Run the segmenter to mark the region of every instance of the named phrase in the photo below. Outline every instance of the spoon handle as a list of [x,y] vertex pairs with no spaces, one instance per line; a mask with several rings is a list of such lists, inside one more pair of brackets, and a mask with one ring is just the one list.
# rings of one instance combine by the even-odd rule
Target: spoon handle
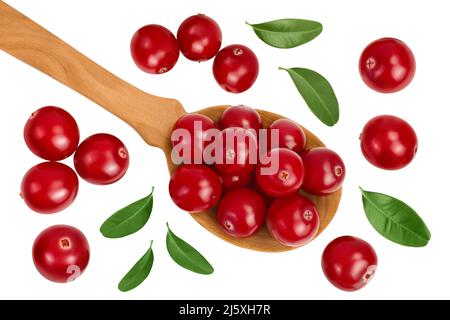
[[171,128],[178,117],[184,113],[182,106],[177,100],[159,97],[148,94],[127,83],[100,66],[33,21],[4,2],[0,0],[0,49],[46,74],[103,107],[136,129],[148,144],[165,149],[166,147]]

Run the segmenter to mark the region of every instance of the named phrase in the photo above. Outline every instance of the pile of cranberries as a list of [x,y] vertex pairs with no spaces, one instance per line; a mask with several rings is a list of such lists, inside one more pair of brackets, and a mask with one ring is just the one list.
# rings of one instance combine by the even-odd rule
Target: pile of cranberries
[[258,59],[251,49],[243,45],[235,44],[230,45],[220,50],[222,42],[222,32],[216,21],[204,14],[198,14],[185,19],[179,27],[176,38],[167,28],[156,24],[149,24],[136,31],[132,38],[130,47],[133,60],[138,67],[145,72],[153,74],[159,74],[166,73],[174,67],[178,60],[180,51],[188,60],[199,62],[206,61],[215,57],[212,70],[217,83],[226,91],[234,93],[240,93],[250,88],[256,80],[259,70]]
[[[30,209],[43,214],[50,214],[58,212],[68,207],[76,198],[79,185],[77,174],[88,182],[101,185],[114,183],[122,177],[127,170],[129,162],[128,152],[124,144],[115,136],[108,134],[96,134],[89,137],[79,144],[80,135],[78,126],[74,118],[66,111],[60,108],[52,106],[46,106],[35,111],[27,121],[24,130],[24,138],[27,145],[34,154],[47,161],[34,166],[24,175],[21,185],[21,196]],[[85,269],[89,260],[89,245],[86,238],[81,231],[73,227],[64,225],[56,225],[45,230],[37,237],[33,246],[33,259],[36,267],[43,276],[52,281],[59,282],[66,282],[76,279]],[[58,162],[67,158],[73,154],[75,171],[65,164]]]
[[[79,144],[79,130],[75,119],[66,111],[60,108],[52,106],[46,106],[35,111],[27,121],[24,130],[24,138],[27,145],[34,154],[47,161],[32,167],[23,178],[21,186],[21,195],[27,205],[36,212],[47,214],[55,213],[68,207],[76,198],[79,184],[77,174],[86,181],[95,184],[104,185],[114,183],[124,176],[127,170],[129,163],[128,151],[122,141],[110,134],[102,133],[92,135]],[[67,158],[74,153],[73,161],[76,172],[65,164],[58,162]]]
[[[170,195],[175,204],[182,209],[194,213],[202,212],[217,206],[216,213],[217,221],[226,233],[235,237],[250,237],[265,225],[276,240],[285,245],[294,247],[304,245],[314,238],[319,228],[319,214],[313,202],[298,192],[302,190],[310,194],[322,196],[330,194],[341,188],[345,175],[345,167],[343,161],[334,151],[324,147],[305,150],[306,136],[301,126],[287,119],[277,119],[267,128],[265,136],[257,133],[264,132],[261,118],[257,111],[246,106],[239,105],[227,108],[221,116],[217,124],[211,119],[201,114],[189,114],[182,117],[174,125],[172,139],[174,150],[188,150],[187,154],[176,154],[184,162],[173,172],[169,186]],[[209,147],[217,140],[222,148],[215,151],[213,161],[206,156]],[[188,132],[190,138],[181,138],[177,133],[181,130]],[[215,129],[218,133],[212,140],[209,133]],[[275,141],[271,139],[273,130],[277,133]],[[264,137],[269,137],[266,144],[261,143]],[[262,145],[266,146],[265,150],[261,150]]]

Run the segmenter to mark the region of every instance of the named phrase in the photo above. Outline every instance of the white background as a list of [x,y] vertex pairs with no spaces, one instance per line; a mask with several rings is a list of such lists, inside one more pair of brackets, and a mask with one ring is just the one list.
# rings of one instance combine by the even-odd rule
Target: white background
[[[171,202],[167,189],[169,177],[162,152],[146,145],[132,129],[98,106],[46,76],[0,51],[1,206],[0,213],[0,298],[19,298],[206,299],[314,299],[355,299],[450,298],[448,277],[450,232],[450,215],[448,205],[449,158],[448,119],[449,66],[450,48],[448,38],[449,23],[447,1],[299,1],[169,1],[50,1],[10,0],[9,3],[109,70],[138,87],[155,94],[179,99],[189,112],[211,105],[241,103],[283,114],[309,128],[342,156],[348,170],[342,202],[335,219],[320,237],[305,247],[288,253],[270,254],[253,252],[230,245],[210,234]],[[131,154],[131,165],[125,177],[117,184],[101,187],[80,181],[80,191],[75,203],[65,211],[52,215],[40,215],[28,209],[19,196],[19,186],[23,174],[40,160],[28,151],[22,137],[23,126],[31,112],[44,105],[55,105],[65,108],[77,119],[83,138],[98,132],[113,133],[125,142]],[[239,95],[227,94],[213,80],[210,61],[199,64],[191,62],[181,56],[175,68],[165,75],[149,75],[142,72],[133,64],[129,51],[129,39],[137,28],[150,23],[162,24],[175,32],[183,19],[200,11],[216,19],[222,28],[224,45],[240,43],[250,46],[260,58],[260,76],[251,90]],[[31,260],[31,247],[36,235],[47,226],[61,223],[73,225],[85,232],[91,244],[91,261],[86,271],[77,281],[67,284],[50,283],[37,273]],[[386,113],[401,116],[415,128],[419,138],[419,151],[414,161],[403,170],[390,172],[377,169],[364,160],[359,148],[358,137],[364,123],[373,116]],[[357,64],[360,53],[369,42],[384,36],[398,37],[411,46],[417,61],[417,73],[411,85],[399,93],[384,95],[372,91],[364,85],[358,74]],[[432,233],[432,239],[426,248],[408,248],[389,242],[374,231],[365,218],[358,189],[359,185],[369,190],[390,194],[407,202],[421,214]],[[336,237],[347,234],[362,237],[373,245],[379,256],[379,269],[373,280],[366,288],[352,294],[340,291],[328,283],[321,271],[320,258],[325,245]],[[276,70],[278,66],[311,68],[323,74],[332,84],[340,102],[341,119],[335,127],[329,128],[322,124],[310,113],[285,72]],[[311,43],[291,50],[274,49],[260,41],[244,21],[253,23],[287,17],[312,19],[324,23],[324,32]],[[102,222],[114,211],[148,193],[155,186],[155,204],[149,224],[137,234],[118,240],[104,239],[98,230]],[[165,221],[170,221],[173,231],[200,250],[216,268],[212,276],[197,275],[181,268],[170,260],[165,248]],[[152,238],[154,242],[155,262],[150,276],[140,287],[130,293],[120,293],[116,284],[146,250]]]

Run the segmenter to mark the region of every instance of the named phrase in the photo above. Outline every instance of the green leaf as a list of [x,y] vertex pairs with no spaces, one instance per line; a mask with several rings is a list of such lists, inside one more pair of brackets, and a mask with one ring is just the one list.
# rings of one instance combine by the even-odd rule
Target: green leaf
[[278,69],[287,71],[292,79],[297,89],[307,104],[310,109],[316,116],[320,120],[325,124],[329,126],[335,125],[339,119],[339,105],[333,89],[327,80],[321,75],[315,71],[303,68],[294,68],[286,69],[281,67]]
[[154,187],[148,196],[133,203],[121,209],[108,218],[101,226],[100,231],[106,238],[120,238],[134,233],[141,229],[147,222],[151,214],[153,206],[153,193]]
[[214,270],[210,263],[194,248],[183,240],[176,236],[171,230],[168,224],[167,225],[168,230],[166,238],[166,244],[168,252],[172,259],[179,265],[187,269],[196,273],[208,275],[208,274],[212,274]]
[[262,41],[271,46],[278,48],[293,48],[308,42],[314,39],[321,33],[323,28],[321,23],[315,21],[300,19],[282,19],[256,24],[251,24],[247,22],[245,23],[252,27],[255,33]]
[[364,209],[367,217],[372,226],[384,237],[394,242],[405,246],[418,247],[426,246],[432,236],[426,225],[417,213],[413,209],[403,202],[391,196],[379,193],[366,191],[360,188],[362,195]]
[[122,279],[118,285],[119,290],[123,292],[129,291],[135,288],[141,284],[148,276],[153,266],[154,258],[152,247],[153,241],[152,241],[148,250],[138,261]]

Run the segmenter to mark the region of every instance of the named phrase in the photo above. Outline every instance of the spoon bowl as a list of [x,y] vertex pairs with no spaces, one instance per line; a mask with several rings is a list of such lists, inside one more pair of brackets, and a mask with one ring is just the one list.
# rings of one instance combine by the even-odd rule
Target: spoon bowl
[[[265,252],[278,252],[287,251],[297,248],[286,246],[281,244],[273,238],[265,226],[249,238],[236,238],[231,236],[224,232],[218,223],[215,216],[215,209],[205,212],[190,214],[197,222],[209,231],[224,240],[235,245],[248,249]],[[310,199],[316,206],[318,210],[320,219],[320,226],[316,237],[327,227],[333,218],[338,208],[342,192],[342,187],[338,191],[326,196],[314,196],[302,191],[302,194]],[[225,109],[230,106],[224,105],[220,106],[211,107],[195,112],[207,116],[217,122]],[[307,129],[303,127],[306,137],[306,149],[325,146],[322,141]],[[278,119],[286,117],[263,110],[257,110],[260,115],[263,122],[263,127],[266,128],[273,122]],[[168,170],[175,170],[173,163]]]
[[[171,159],[171,142],[170,137],[173,125],[177,119],[187,113],[179,102],[174,99],[159,97],[145,92],[131,85],[100,66],[39,25],[4,2],[0,0],[0,49],[44,73],[103,107],[133,127],[148,144],[161,149],[166,155],[167,165],[170,173],[176,168]],[[206,212],[191,214],[193,218],[200,224],[212,233],[228,242],[244,248],[267,252],[276,252],[294,249],[280,244],[272,238],[267,229],[263,228],[253,236],[246,238],[234,238],[223,232],[216,220],[214,210]],[[304,194],[315,203],[319,212],[320,222],[319,234],[327,227],[337,210],[341,195],[341,189],[330,195],[318,197]],[[216,106],[197,111],[217,121],[227,106]],[[266,111],[259,110],[265,128],[275,120],[284,117]],[[307,137],[307,149],[325,145],[314,135],[304,128]]]

